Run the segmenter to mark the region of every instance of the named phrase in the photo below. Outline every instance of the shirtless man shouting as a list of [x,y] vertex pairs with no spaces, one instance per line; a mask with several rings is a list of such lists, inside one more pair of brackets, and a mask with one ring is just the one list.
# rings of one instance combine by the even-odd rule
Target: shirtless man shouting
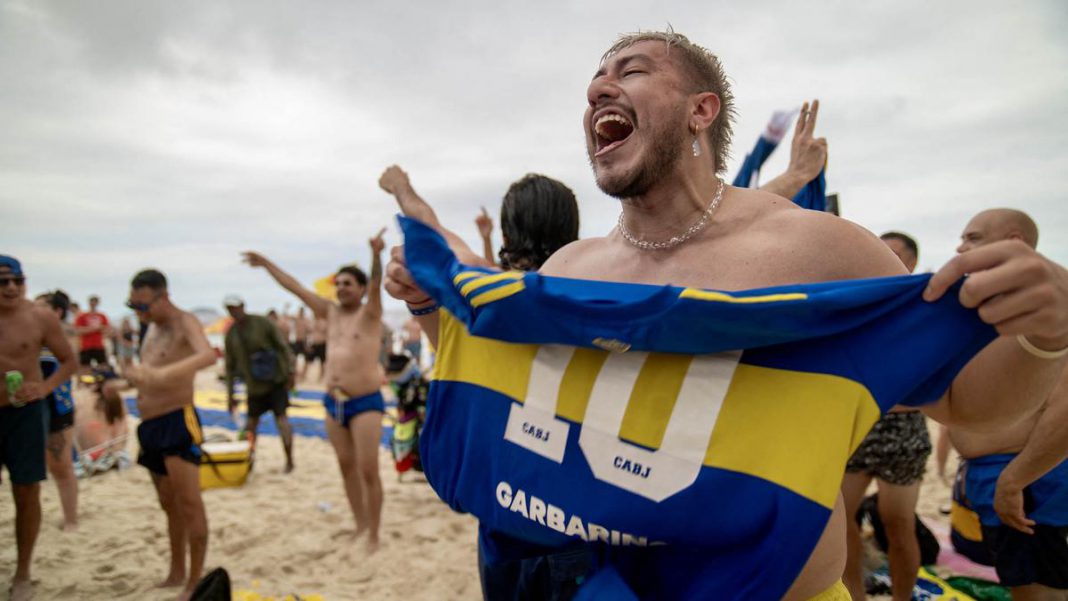
[[[17,565],[10,591],[10,598],[18,601],[31,598],[30,563],[41,520],[40,483],[47,476],[45,451],[49,417],[47,404],[41,401],[53,390],[70,378],[76,368],[76,360],[55,313],[51,309],[37,306],[25,297],[25,279],[20,262],[10,256],[0,255],[0,372],[7,374],[7,385],[0,387],[0,465],[6,465],[16,507],[15,523],[17,554]],[[42,376],[38,359],[43,346],[49,348],[60,364],[46,380]]]
[[[603,237],[583,239],[558,250],[542,265],[541,274],[582,279],[731,290],[904,274],[904,266],[882,242],[858,226],[828,214],[801,209],[780,197],[760,191],[726,186],[717,175],[725,169],[733,104],[729,83],[717,57],[674,32],[645,32],[621,38],[603,57],[587,90],[584,124],[588,154],[599,189],[620,200],[621,215],[617,227]],[[931,277],[924,299],[934,301],[968,272],[958,297],[965,307],[978,307],[979,316],[1002,334],[967,365],[939,403],[923,408],[931,416],[951,425],[992,428],[1011,423],[1041,405],[1066,365],[1060,351],[1068,346],[1068,271],[1022,244],[1003,241],[962,253]],[[845,565],[845,510],[840,496],[822,536],[782,599],[789,601],[850,598],[840,579]],[[421,325],[433,342],[437,339],[436,303],[420,290],[406,269],[402,251],[396,251],[388,269],[387,290],[419,314]],[[677,575],[699,589],[702,573]],[[638,574],[643,564],[635,560],[629,569]]]
[[[124,380],[107,384],[105,394],[113,395],[123,388],[132,386],[138,389],[137,404],[142,421],[138,428],[138,437],[141,449],[137,462],[150,470],[161,506],[166,515],[171,554],[170,571],[160,587],[184,586],[178,600],[188,600],[202,575],[208,540],[208,524],[200,489],[199,475],[202,435],[199,419],[193,405],[195,372],[215,364],[216,357],[203,332],[203,327],[194,315],[175,306],[170,300],[165,276],[157,270],[147,269],[133,277],[127,306],[137,312],[139,319],[149,323],[141,351],[141,364],[127,367]],[[184,556],[188,547],[190,557],[188,573]]]
[[263,256],[254,252],[244,252],[245,262],[254,267],[263,267],[284,288],[297,296],[312,310],[314,317],[327,321],[327,349],[325,367],[326,392],[323,401],[327,414],[326,425],[327,433],[336,453],[346,493],[355,519],[357,536],[368,532],[367,548],[372,554],[379,547],[379,529],[383,495],[378,463],[378,451],[384,402],[379,391],[381,380],[378,363],[382,334],[382,309],[380,288],[382,273],[380,254],[384,247],[384,227],[370,242],[372,261],[370,279],[355,266],[343,266],[335,276],[338,302],[334,303],[315,294]]

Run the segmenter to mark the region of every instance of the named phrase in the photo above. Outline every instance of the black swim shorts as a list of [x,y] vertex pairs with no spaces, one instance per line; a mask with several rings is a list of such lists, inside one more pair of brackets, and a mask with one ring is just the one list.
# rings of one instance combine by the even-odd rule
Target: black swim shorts
[[10,478],[13,484],[27,485],[39,482],[46,478],[45,451],[48,427],[48,412],[47,403],[42,400],[29,403],[19,408],[11,406],[0,407],[0,465],[7,467]]
[[137,462],[156,474],[167,475],[164,458],[168,456],[176,456],[199,466],[201,459],[200,445],[203,440],[199,418],[193,406],[188,405],[170,413],[143,421],[139,426],[137,431],[141,449]]

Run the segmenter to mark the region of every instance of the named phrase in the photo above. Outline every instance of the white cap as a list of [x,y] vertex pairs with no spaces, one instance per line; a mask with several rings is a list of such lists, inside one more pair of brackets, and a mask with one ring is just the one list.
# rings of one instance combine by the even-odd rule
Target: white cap
[[235,307],[244,305],[244,301],[239,295],[235,294],[230,294],[224,297],[223,304],[226,307]]

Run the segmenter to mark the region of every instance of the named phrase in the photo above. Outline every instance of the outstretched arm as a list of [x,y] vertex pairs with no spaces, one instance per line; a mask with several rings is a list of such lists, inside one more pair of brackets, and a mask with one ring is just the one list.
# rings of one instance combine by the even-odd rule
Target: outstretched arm
[[430,205],[417,194],[411,185],[407,174],[399,166],[394,165],[387,168],[380,178],[379,183],[381,188],[395,197],[401,211],[404,215],[421,221],[432,227],[444,237],[460,262],[471,265],[489,266],[495,266],[491,260],[488,265],[486,261],[475,253],[471,249],[458,235],[442,226]]
[[496,259],[491,239],[493,227],[493,221],[484,207],[481,207],[481,212],[476,218],[475,222],[483,243],[483,256],[485,260],[492,264],[496,264]]
[[795,126],[789,165],[785,172],[760,187],[761,190],[768,191],[791,200],[808,182],[817,177],[827,160],[827,142],[825,138],[814,138],[813,134],[819,109],[819,99],[812,101],[811,108],[808,102],[804,103]]
[[1046,408],[1032,431],[1024,448],[1003,470],[997,482],[994,499],[994,507],[1003,523],[1031,535],[1035,521],[1028,518],[1024,510],[1023,489],[1038,480],[1068,457],[1068,368],[1062,374],[1059,384],[1050,397]]
[[[947,394],[937,404],[923,408],[928,415],[950,426],[958,425],[976,431],[993,430],[1032,414],[1048,399],[1068,363],[1068,355],[1055,352],[1068,347],[1068,271],[1018,241],[1010,240],[989,244],[957,255],[933,276],[923,297],[931,302],[942,296],[951,284],[969,274],[959,293],[960,303],[966,307],[977,308],[979,317],[996,328],[1001,335],[969,362],[953,382]],[[1028,345],[1038,350],[1029,352]]]
[[244,261],[253,267],[263,267],[275,280],[281,286],[301,299],[312,311],[316,317],[323,318],[327,317],[330,305],[329,301],[317,295],[313,292],[303,287],[294,277],[282,270],[267,258],[253,251],[242,252]]
[[383,236],[387,228],[382,228],[377,235],[369,240],[372,258],[371,271],[368,284],[366,309],[369,311],[367,315],[377,321],[381,320],[382,310],[381,288],[383,271],[381,257],[381,253],[385,245]]

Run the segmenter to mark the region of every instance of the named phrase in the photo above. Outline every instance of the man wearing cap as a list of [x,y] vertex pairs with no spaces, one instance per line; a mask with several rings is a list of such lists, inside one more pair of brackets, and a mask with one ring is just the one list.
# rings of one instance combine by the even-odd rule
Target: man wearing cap
[[[31,599],[30,563],[41,520],[40,483],[46,476],[45,448],[48,431],[48,408],[41,400],[62,383],[69,379],[76,368],[76,360],[63,332],[58,317],[48,308],[36,306],[25,297],[25,277],[19,261],[12,257],[0,254],[0,329],[4,334],[0,339],[0,371],[5,375],[6,385],[0,388],[0,465],[7,466],[16,507],[15,534],[17,553],[17,566],[10,590],[10,598],[16,600]],[[50,348],[59,365],[48,378],[43,378],[39,363],[39,356],[43,347]]]
[[99,365],[108,364],[104,341],[104,335],[110,325],[107,316],[98,310],[99,302],[99,296],[93,295],[88,298],[89,306],[89,311],[77,314],[74,323],[76,331],[80,338],[79,362],[83,373],[88,373],[94,362]]
[[236,407],[234,396],[234,380],[239,377],[245,384],[247,397],[247,431],[256,434],[260,417],[268,411],[273,412],[286,457],[285,473],[291,472],[294,466],[292,454],[292,431],[286,413],[289,402],[288,391],[293,385],[292,355],[288,346],[275,325],[266,317],[246,313],[243,299],[236,295],[228,295],[224,300],[224,306],[234,321],[225,337],[225,357],[228,406],[232,412]]

